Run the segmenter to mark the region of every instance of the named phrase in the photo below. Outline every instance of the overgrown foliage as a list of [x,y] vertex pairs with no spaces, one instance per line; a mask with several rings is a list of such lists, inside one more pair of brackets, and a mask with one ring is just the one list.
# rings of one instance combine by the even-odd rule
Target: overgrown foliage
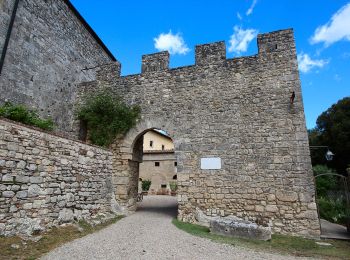
[[41,128],[42,129],[52,131],[54,128],[54,124],[52,120],[50,119],[44,119],[40,118],[36,110],[31,110],[22,105],[16,105],[9,102],[6,102],[4,105],[0,106],[0,117],[2,117],[25,124]]
[[151,184],[151,180],[143,180],[142,183],[142,190],[144,191],[148,191],[150,188]]
[[130,106],[124,103],[119,96],[113,94],[105,89],[98,92],[92,95],[88,95],[83,99],[83,103],[77,112],[78,119],[79,119],[87,124],[88,138],[93,144],[106,147],[110,145],[118,134],[124,134],[136,124],[137,120],[140,116],[140,108],[137,106]]
[[172,181],[169,183],[170,189],[171,191],[176,192],[178,188],[178,186],[176,181]]
[[321,174],[328,174],[317,177],[316,178],[317,203],[318,203],[320,217],[329,221],[336,223],[342,224],[346,224],[347,218],[350,217],[350,213],[347,204],[345,192],[346,188],[340,177],[330,174],[336,174],[335,170],[331,169],[324,165],[317,165],[313,167],[314,175],[317,176]]
[[[316,127],[313,129],[309,130],[309,141],[311,146],[328,146],[335,155],[332,161],[328,163],[329,166],[336,169],[338,173],[343,174],[345,173],[346,169],[350,164],[350,97],[346,97],[340,100],[324,112],[317,118]],[[312,161],[313,165],[321,164],[325,164],[325,156],[326,150],[322,149],[311,150]]]

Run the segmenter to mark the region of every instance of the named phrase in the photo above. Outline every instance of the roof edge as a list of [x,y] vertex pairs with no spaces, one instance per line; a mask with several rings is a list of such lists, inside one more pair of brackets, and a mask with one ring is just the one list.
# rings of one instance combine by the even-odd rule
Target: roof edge
[[112,60],[113,61],[117,61],[117,60],[111,52],[106,46],[100,38],[96,33],[86,21],[79,12],[70,1],[71,0],[63,0],[63,1],[78,19],[87,30],[92,36],[96,41],[108,55]]

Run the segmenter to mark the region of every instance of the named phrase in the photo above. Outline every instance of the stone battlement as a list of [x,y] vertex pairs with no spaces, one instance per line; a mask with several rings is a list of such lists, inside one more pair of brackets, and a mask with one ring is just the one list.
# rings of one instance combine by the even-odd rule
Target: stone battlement
[[[233,64],[237,60],[256,58],[261,57],[278,52],[287,51],[293,51],[295,48],[293,33],[293,29],[287,29],[258,35],[257,38],[258,54],[256,55],[245,57],[237,57],[228,59],[226,56],[226,45],[224,41],[220,41],[211,43],[196,45],[195,48],[195,65],[191,66],[205,66],[218,64],[233,60]],[[146,73],[152,73],[170,70],[169,66],[170,60],[170,55],[168,51],[156,52],[158,53],[147,54],[142,56],[142,63],[141,74]],[[115,76],[120,76],[120,62],[115,62],[101,68],[97,75],[101,74],[105,75],[108,70],[110,76],[112,71]],[[176,67],[171,69],[177,69]]]

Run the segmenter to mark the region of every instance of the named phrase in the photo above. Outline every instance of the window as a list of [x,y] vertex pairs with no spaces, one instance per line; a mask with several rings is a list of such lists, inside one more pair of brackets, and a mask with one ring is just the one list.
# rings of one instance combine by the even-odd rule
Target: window
[[174,175],[173,178],[173,180],[177,180],[177,175]]
[[160,166],[160,162],[155,162],[155,167],[159,167]]
[[153,141],[150,141],[150,147],[153,147]]
[[177,167],[177,162],[174,162],[174,166]]
[[167,188],[167,185],[165,184],[161,184],[161,188]]
[[166,149],[165,148],[164,144],[163,146],[162,144],[162,150]]

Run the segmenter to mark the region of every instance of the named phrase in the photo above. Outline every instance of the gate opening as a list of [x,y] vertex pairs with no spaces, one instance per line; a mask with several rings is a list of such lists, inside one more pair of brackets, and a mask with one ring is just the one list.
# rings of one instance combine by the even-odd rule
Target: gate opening
[[137,210],[156,211],[163,212],[164,210],[169,214],[176,216],[177,212],[177,178],[173,177],[177,175],[177,163],[173,141],[166,131],[158,129],[150,129],[137,139],[133,150],[133,158],[139,158],[137,176],[133,179],[137,181]]
[[346,176],[330,172],[328,173],[324,173],[315,175],[317,192],[316,191],[317,198],[318,210],[321,228],[321,238],[338,239],[350,239],[350,195],[349,188]]

